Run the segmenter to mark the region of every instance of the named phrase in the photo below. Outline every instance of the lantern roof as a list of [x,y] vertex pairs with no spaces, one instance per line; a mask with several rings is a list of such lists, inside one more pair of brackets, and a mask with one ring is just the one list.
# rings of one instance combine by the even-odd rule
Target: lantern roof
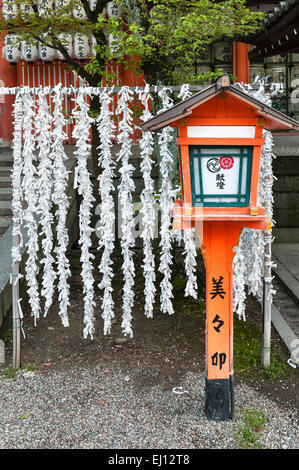
[[143,130],[147,130],[154,131],[162,128],[178,120],[191,115],[193,110],[221,93],[226,93],[237,100],[241,101],[249,107],[256,111],[257,116],[265,118],[265,123],[264,128],[270,130],[299,130],[299,122],[245,93],[238,87],[230,83],[229,75],[222,75],[215,83],[207,87],[203,90],[195,94],[189,98],[160,113],[142,124],[141,126]]

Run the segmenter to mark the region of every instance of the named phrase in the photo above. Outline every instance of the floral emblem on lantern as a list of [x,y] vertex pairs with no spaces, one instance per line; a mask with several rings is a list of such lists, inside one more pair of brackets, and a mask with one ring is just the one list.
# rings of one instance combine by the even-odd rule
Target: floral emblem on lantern
[[234,164],[234,160],[233,157],[229,156],[221,156],[219,160],[220,167],[225,170],[230,169],[232,168]]

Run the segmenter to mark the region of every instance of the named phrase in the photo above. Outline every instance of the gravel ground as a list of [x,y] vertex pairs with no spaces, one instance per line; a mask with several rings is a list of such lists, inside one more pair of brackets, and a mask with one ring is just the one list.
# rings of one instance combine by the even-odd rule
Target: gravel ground
[[269,399],[254,390],[247,385],[241,384],[235,387],[236,401],[236,420],[232,422],[210,422],[206,420],[203,410],[204,398],[204,377],[202,373],[187,372],[179,386],[189,392],[182,395],[177,395],[159,385],[148,386],[141,389],[137,387],[137,378],[141,376],[138,367],[129,370],[112,363],[100,367],[71,367],[67,370],[39,369],[34,372],[32,377],[25,378],[23,370],[14,378],[9,379],[0,374],[0,449],[10,448],[111,449],[194,449],[220,448],[231,449],[239,447],[236,436],[238,428],[242,422],[242,413],[245,408],[262,409],[267,419],[265,426],[259,433],[259,442],[263,448],[298,448],[299,432],[295,411]]
[[[100,309],[96,314],[98,318],[94,340],[82,340],[83,302],[79,258],[79,254],[72,253],[71,305],[69,311],[70,327],[64,328],[58,315],[59,307],[56,300],[47,317],[39,320],[37,327],[33,327],[31,319],[27,318],[24,325],[26,339],[22,338],[22,368],[15,378],[9,378],[0,371],[0,449],[14,448],[71,449],[235,449],[240,447],[240,426],[244,424],[244,409],[262,410],[266,419],[265,426],[254,430],[261,448],[299,448],[299,432],[297,420],[298,404],[298,372],[289,367],[282,376],[273,380],[262,374],[253,351],[249,353],[246,341],[255,345],[262,332],[262,318],[259,304],[248,299],[247,312],[249,320],[242,326],[236,322],[236,340],[242,334],[243,340],[235,347],[236,371],[235,377],[236,417],[234,422],[208,422],[204,414],[205,318],[203,293],[205,286],[202,264],[197,267],[202,294],[197,300],[184,298],[184,267],[181,262],[174,275],[175,289],[175,315],[167,316],[156,310],[153,319],[145,319],[142,278],[138,278],[134,316],[134,337],[121,342],[121,295],[115,295],[115,317],[110,335],[103,336]],[[288,358],[277,335],[272,336],[272,352],[284,363]],[[12,363],[12,344],[10,330],[6,336],[6,368]],[[122,277],[119,273],[115,278],[115,293],[122,291]],[[177,396],[172,390],[180,385],[186,393]],[[239,361],[241,347],[245,348],[245,361]]]

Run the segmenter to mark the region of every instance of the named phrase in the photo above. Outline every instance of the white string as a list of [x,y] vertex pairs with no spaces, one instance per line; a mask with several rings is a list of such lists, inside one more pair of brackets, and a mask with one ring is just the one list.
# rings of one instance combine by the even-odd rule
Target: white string
[[116,114],[121,116],[117,138],[117,142],[121,145],[118,158],[121,163],[121,167],[119,171],[121,176],[120,185],[118,186],[121,218],[122,223],[121,232],[121,243],[123,259],[122,267],[124,278],[122,316],[122,325],[123,333],[132,337],[133,333],[131,324],[132,318],[132,310],[134,303],[134,282],[135,270],[132,250],[135,244],[133,233],[134,225],[134,209],[132,195],[135,188],[133,177],[134,167],[129,161],[132,154],[132,148],[133,120],[132,116],[133,112],[130,108],[130,104],[133,99],[133,92],[125,85],[118,94],[118,101]]
[[114,275],[112,267],[113,262],[112,257],[115,239],[114,227],[115,223],[115,209],[113,197],[113,180],[115,164],[112,157],[111,150],[115,130],[115,126],[112,119],[112,113],[110,109],[113,99],[110,92],[104,89],[100,95],[99,99],[100,103],[100,113],[97,119],[97,127],[100,140],[99,151],[99,165],[102,171],[98,178],[101,203],[101,209],[98,233],[99,237],[98,249],[103,249],[103,251],[99,269],[102,274],[102,279],[98,287],[104,290],[102,302],[102,317],[104,321],[104,334],[109,334],[111,329],[111,321],[114,317],[114,303],[112,295],[113,290],[112,285],[112,279]]
[[[160,294],[161,309],[163,313],[174,314],[172,302],[173,294],[173,287],[171,283],[171,266],[173,262],[172,248],[171,244],[172,240],[171,229],[171,210],[173,206],[173,200],[170,173],[173,163],[173,159],[168,147],[173,138],[171,127],[167,126],[158,134],[158,141],[160,148],[161,161],[160,162],[161,183],[160,194],[161,224],[160,233],[161,239],[160,243],[161,251],[159,270],[163,275],[161,286],[161,296]],[[158,94],[162,100],[163,110],[169,109],[172,105],[172,101],[167,93],[167,89],[163,88]]]
[[234,312],[238,315],[239,319],[246,320],[245,313],[245,308],[246,294],[245,290],[246,274],[246,266],[244,262],[244,257],[242,251],[242,246],[237,245],[236,249],[236,253],[233,262],[233,308]]
[[56,274],[54,270],[54,259],[52,255],[53,245],[53,234],[52,230],[53,218],[52,210],[53,174],[53,155],[51,152],[51,132],[52,118],[50,113],[46,96],[48,90],[40,90],[38,97],[38,111],[36,116],[35,127],[37,135],[37,146],[39,150],[38,159],[38,177],[37,181],[38,203],[38,213],[40,217],[40,222],[41,228],[40,232],[41,238],[41,246],[43,254],[41,262],[44,266],[42,281],[42,287],[41,294],[45,297],[44,316],[46,316],[49,309],[52,304],[54,291],[54,282],[56,278]]
[[84,301],[84,321],[85,327],[83,333],[84,338],[90,337],[93,338],[94,330],[94,310],[95,306],[94,293],[93,261],[94,255],[89,251],[92,245],[91,236],[94,230],[91,226],[91,222],[93,203],[95,199],[93,196],[93,190],[87,164],[87,160],[91,152],[90,135],[91,124],[94,120],[89,117],[89,106],[86,100],[84,91],[80,90],[75,99],[75,108],[73,111],[73,116],[76,121],[73,131],[73,138],[76,139],[76,150],[74,154],[77,158],[76,177],[76,186],[78,190],[78,194],[82,196],[82,199],[79,210],[79,223],[80,237],[78,242],[81,247],[81,255],[80,260],[82,264],[82,269],[81,273],[83,285]]
[[183,101],[191,97],[192,96],[192,92],[190,90],[190,85],[187,83],[182,85],[180,91],[178,95],[178,98],[182,101]]
[[196,269],[197,265],[196,258],[197,254],[196,249],[196,234],[194,228],[189,228],[184,230],[184,234],[185,252],[184,250],[185,258],[185,270],[187,278],[187,281],[185,289],[185,297],[190,296],[197,300],[197,293],[198,287],[197,282]]
[[[152,244],[155,235],[156,213],[156,205],[154,197],[154,181],[151,175],[152,169],[154,162],[152,158],[154,147],[154,139],[153,134],[149,131],[143,131],[139,142],[139,146],[141,151],[140,155],[142,160],[140,167],[143,175],[144,185],[141,195],[142,209],[141,207],[142,221],[142,230],[141,237],[143,241],[144,258],[143,259],[143,269],[145,281],[144,293],[145,295],[145,304],[144,309],[146,317],[153,318],[153,309],[156,291],[155,282],[156,278],[155,271],[155,261]],[[149,86],[147,83],[144,90],[139,92],[138,96],[143,106],[143,112],[141,119],[144,123],[152,116],[149,109],[149,105],[151,98],[149,91]]]
[[29,298],[29,302],[31,309],[31,315],[33,316],[35,326],[40,314],[40,302],[37,277],[39,270],[37,262],[38,244],[37,200],[36,171],[34,164],[35,157],[34,153],[35,149],[35,140],[33,130],[33,124],[35,117],[35,103],[31,95],[24,90],[23,98],[24,110],[24,117],[23,124],[24,134],[23,157],[23,176],[22,185],[24,193],[24,200],[25,204],[24,219],[25,226],[27,230],[27,259],[25,265],[25,278],[28,286],[27,290]]
[[62,106],[63,100],[63,94],[60,85],[56,85],[53,100],[54,104],[53,129],[53,140],[52,144],[53,166],[54,182],[53,203],[57,205],[56,212],[57,226],[56,224],[57,236],[57,245],[54,250],[57,256],[58,288],[59,295],[58,298],[60,305],[59,315],[61,316],[62,322],[65,327],[69,326],[68,313],[68,306],[70,305],[69,290],[70,289],[68,280],[71,274],[69,263],[68,259],[66,255],[68,244],[67,217],[69,206],[69,199],[66,193],[68,182],[68,172],[64,162],[68,159],[64,151],[63,143],[66,138],[65,130],[66,120],[63,114]]
[[[185,270],[187,278],[187,281],[185,289],[185,296],[191,296],[196,299],[198,287],[197,282],[196,269],[197,265],[196,258],[197,254],[196,249],[196,233],[194,228],[190,228],[183,231],[183,236],[185,247]],[[190,84],[182,84],[180,92],[177,97],[182,100],[182,101],[192,96],[192,92],[190,90]],[[181,230],[175,230],[175,235],[178,245],[181,241]]]
[[20,249],[23,243],[21,229],[23,214],[23,205],[22,201],[23,197],[22,184],[22,171],[23,167],[22,152],[22,137],[23,115],[23,101],[21,92],[18,92],[15,99],[13,115],[14,117],[13,146],[13,159],[12,182],[12,200],[13,226],[12,235],[18,237],[18,244],[12,247],[12,264],[19,263],[21,262],[21,256]]
[[[243,293],[245,288],[245,282],[248,287],[248,292],[253,294],[261,301],[263,297],[263,280],[265,273],[266,261],[271,263],[271,246],[272,234],[251,229],[244,229],[241,235],[239,245],[242,251],[242,260],[240,256],[234,262],[234,291],[237,298],[234,303],[235,307],[240,312],[240,316],[244,318],[245,314],[245,301]],[[258,197],[257,203],[265,208],[265,213],[273,223],[273,197],[272,188],[274,179],[272,168],[272,159],[274,156],[272,152],[273,144],[273,138],[271,132],[264,130],[263,135],[265,142],[264,146],[262,147],[258,188]],[[262,79],[258,90],[253,90],[250,85],[242,84],[238,84],[242,90],[262,102],[271,106],[271,97],[265,93],[265,87]],[[270,260],[265,261],[265,253],[267,244],[269,245],[267,250],[270,254]],[[245,275],[242,275],[245,267]],[[272,288],[269,291],[274,292]]]

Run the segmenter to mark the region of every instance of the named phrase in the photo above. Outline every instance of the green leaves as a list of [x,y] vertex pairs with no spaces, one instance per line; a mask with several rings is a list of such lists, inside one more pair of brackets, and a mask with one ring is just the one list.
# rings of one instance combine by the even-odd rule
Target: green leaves
[[[7,30],[19,35],[21,40],[40,40],[46,32],[48,44],[61,51],[66,49],[66,44],[58,38],[61,33],[94,35],[96,39],[96,58],[92,58],[86,67],[77,64],[70,58],[66,58],[67,62],[86,80],[93,85],[99,84],[103,75],[107,75],[104,64],[113,59],[122,64],[137,71],[144,70],[147,81],[153,84],[162,82],[169,85],[184,83],[197,84],[216,79],[218,71],[208,74],[194,74],[194,64],[202,62],[202,52],[211,43],[224,37],[251,34],[259,27],[263,14],[249,11],[245,4],[245,0],[229,0],[216,2],[212,0],[113,0],[122,6],[123,14],[121,18],[103,16],[102,10],[106,2],[102,0],[97,1],[96,10],[90,11],[88,0],[73,0],[46,17],[39,16],[36,5],[32,14],[19,15],[8,25],[2,17],[0,21],[0,32],[3,36]],[[70,15],[72,9],[79,5],[84,7],[88,20],[77,19]],[[19,6],[27,4],[34,5],[31,0],[17,0]],[[138,57],[140,61],[132,60],[131,57]]]
[[[256,29],[261,19],[261,14],[251,12],[246,8],[244,0],[232,0],[217,2],[206,0],[189,1],[183,0],[155,0],[150,2],[146,0],[130,0],[130,7],[134,3],[134,8],[139,11],[139,15],[142,19],[139,24],[129,15],[130,32],[136,39],[136,47],[140,55],[142,65],[147,76],[147,80],[152,83],[163,82],[169,84],[176,84],[188,81],[196,85],[209,77],[194,74],[194,63],[201,63],[201,53],[207,45],[224,37],[232,37],[237,34],[248,34]],[[209,78],[214,79],[218,72],[214,72]],[[128,0],[124,0],[123,4],[128,4]],[[135,13],[134,18],[138,17]]]

